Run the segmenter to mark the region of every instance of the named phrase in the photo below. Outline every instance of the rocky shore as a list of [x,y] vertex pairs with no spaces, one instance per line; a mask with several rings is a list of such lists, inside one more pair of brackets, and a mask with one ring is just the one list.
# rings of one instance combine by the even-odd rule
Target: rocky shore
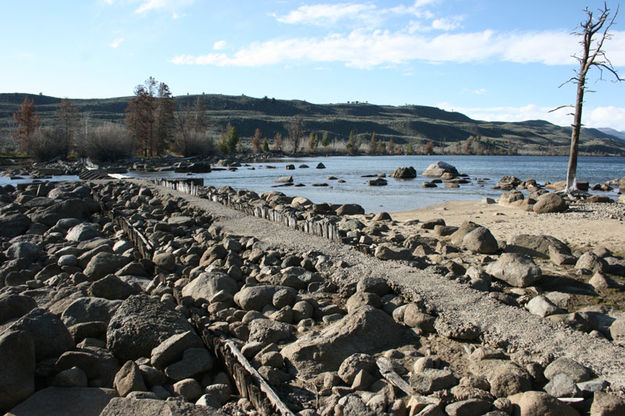
[[[395,221],[391,215],[364,216],[357,206],[320,204],[274,192],[263,194],[230,189],[198,188],[190,195],[145,181],[100,181],[68,183],[44,183],[0,188],[0,234],[2,249],[0,273],[0,356],[6,365],[0,366],[0,411],[13,415],[228,414],[375,415],[463,415],[624,414],[625,324],[620,297],[625,267],[621,254],[602,247],[575,248],[552,236],[519,234],[509,241],[498,240],[489,229],[473,221],[451,226],[443,219]],[[320,221],[335,227],[335,239],[303,229]],[[254,212],[276,212],[289,228],[248,214]],[[267,384],[275,398],[262,387],[250,388],[248,383]],[[268,397],[264,411],[257,398]]]

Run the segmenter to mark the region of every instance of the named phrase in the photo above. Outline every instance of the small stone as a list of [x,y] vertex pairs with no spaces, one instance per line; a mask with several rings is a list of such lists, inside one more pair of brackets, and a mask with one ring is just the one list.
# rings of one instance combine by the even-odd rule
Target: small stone
[[124,396],[133,391],[145,391],[147,390],[140,370],[137,364],[133,361],[129,360],[120,369],[115,376],[114,381],[114,386],[120,396]]
[[88,379],[86,374],[83,370],[78,367],[72,367],[58,373],[54,378],[52,382],[52,386],[59,387],[87,387],[88,383]]
[[187,401],[192,402],[196,402],[200,397],[203,393],[201,386],[196,380],[191,378],[187,378],[179,381],[173,384],[173,389],[176,394],[183,397]]

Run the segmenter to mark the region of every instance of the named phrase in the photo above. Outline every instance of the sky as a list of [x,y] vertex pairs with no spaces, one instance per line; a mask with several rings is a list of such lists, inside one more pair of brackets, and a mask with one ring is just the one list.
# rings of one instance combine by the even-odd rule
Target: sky
[[[556,107],[574,104],[576,89],[572,83],[560,86],[574,75],[578,65],[572,55],[580,51],[579,38],[572,33],[585,16],[584,8],[596,11],[605,2],[594,0],[400,0],[396,1],[354,0],[341,1],[231,0],[0,0],[2,52],[0,59],[0,92],[40,93],[65,98],[106,98],[132,95],[134,87],[151,76],[169,85],[174,95],[205,93],[304,100],[319,104],[357,101],[385,105],[427,105],[460,112],[479,120],[514,121],[542,119],[561,125],[571,125],[570,107],[549,113]],[[608,72],[591,71],[588,85],[594,92],[586,95],[583,123],[590,127],[610,127],[625,132],[625,82],[616,83]],[[604,48],[614,67],[625,77],[625,10],[620,11]],[[610,9],[625,8],[624,0],[609,0]]]

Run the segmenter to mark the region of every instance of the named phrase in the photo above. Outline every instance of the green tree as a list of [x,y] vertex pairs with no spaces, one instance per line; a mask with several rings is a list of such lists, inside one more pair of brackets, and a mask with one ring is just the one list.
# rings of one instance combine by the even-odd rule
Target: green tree
[[406,153],[407,155],[411,155],[414,154],[413,146],[412,143],[408,143],[406,147]]
[[263,152],[269,152],[269,144],[267,138],[265,137],[263,141],[263,145],[262,146]]
[[330,144],[330,140],[328,131],[324,131],[323,136],[322,134],[321,145],[325,148],[327,148]]
[[311,152],[314,152],[318,146],[319,141],[317,133],[313,132],[312,131],[309,135],[308,143],[308,147]]
[[231,154],[235,153],[240,140],[238,132],[235,127],[228,123],[225,130],[221,136],[221,140],[218,145],[220,151],[224,154]]

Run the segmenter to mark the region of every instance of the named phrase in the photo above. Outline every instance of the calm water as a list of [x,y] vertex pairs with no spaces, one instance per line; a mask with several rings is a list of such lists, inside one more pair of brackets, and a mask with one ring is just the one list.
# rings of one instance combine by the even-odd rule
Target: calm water
[[[503,175],[514,175],[522,180],[533,178],[540,183],[565,180],[568,157],[504,156],[390,156],[364,157],[329,157],[284,159],[279,162],[269,164],[276,169],[265,169],[266,163],[244,166],[235,171],[218,171],[194,176],[204,178],[207,186],[221,187],[228,185],[236,189],[248,189],[258,192],[273,191],[277,190],[291,196],[305,196],[314,202],[345,203],[349,202],[362,205],[367,212],[389,211],[393,212],[425,207],[451,200],[479,200],[485,196],[497,198],[502,192],[491,189]],[[421,184],[429,179],[420,175],[425,168],[440,159],[455,166],[459,172],[468,174],[470,178],[490,178],[480,186],[475,180],[457,189],[436,188],[424,189]],[[581,157],[578,162],[578,179],[594,184],[617,178],[625,177],[625,158]],[[413,180],[397,180],[387,177],[388,185],[383,187],[369,187],[363,175],[385,173],[388,177],[397,167],[413,166],[419,175]],[[274,178],[293,175],[294,182],[306,185],[303,187],[275,187]],[[146,174],[130,173],[135,177],[184,177],[189,175],[168,172]],[[330,175],[347,181],[342,183],[325,179]],[[322,171],[314,168],[320,161],[327,167]],[[297,170],[287,171],[284,166],[293,163]],[[330,187],[312,187],[317,183],[328,183]],[[307,164],[309,169],[299,169],[300,164]]]

